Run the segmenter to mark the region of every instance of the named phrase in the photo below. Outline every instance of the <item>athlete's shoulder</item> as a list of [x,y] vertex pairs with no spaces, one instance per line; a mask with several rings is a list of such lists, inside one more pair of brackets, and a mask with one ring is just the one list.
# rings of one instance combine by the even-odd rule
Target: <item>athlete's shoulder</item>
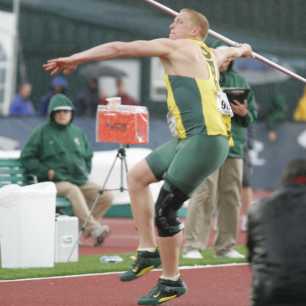
[[184,43],[177,40],[176,40],[168,38],[158,38],[150,41],[151,45],[152,43],[152,47],[154,46],[158,46],[172,50],[177,50],[175,49],[180,48],[178,47]]
[[182,38],[175,39],[167,38],[160,38],[158,39],[153,40],[155,41],[159,41],[163,43],[174,45],[183,45],[181,46],[188,44],[195,44],[194,40],[190,39]]

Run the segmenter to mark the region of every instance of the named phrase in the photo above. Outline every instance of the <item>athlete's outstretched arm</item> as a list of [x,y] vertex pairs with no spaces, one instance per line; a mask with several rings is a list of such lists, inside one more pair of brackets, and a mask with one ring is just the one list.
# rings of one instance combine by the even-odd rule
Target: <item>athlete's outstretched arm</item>
[[175,44],[172,40],[165,38],[148,41],[118,42],[112,42],[103,44],[67,57],[58,58],[50,60],[45,64],[43,66],[46,71],[52,74],[58,73],[59,72],[70,73],[76,69],[79,64],[91,61],[103,61],[116,58],[137,57],[167,57],[171,51],[175,49]]
[[250,45],[246,44],[241,44],[240,46],[236,47],[227,47],[214,49],[214,51],[218,67],[220,67],[224,62],[228,61],[232,61],[240,57],[253,57],[252,53],[252,49]]

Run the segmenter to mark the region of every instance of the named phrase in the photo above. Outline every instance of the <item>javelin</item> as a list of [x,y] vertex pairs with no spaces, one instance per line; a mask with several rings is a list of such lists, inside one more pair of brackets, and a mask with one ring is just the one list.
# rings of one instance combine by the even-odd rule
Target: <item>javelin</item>
[[[280,71],[306,84],[306,79],[303,77],[284,67],[278,64],[255,52],[252,52],[253,57],[258,60],[274,68],[275,69]],[[144,1],[161,10],[173,16],[177,16],[178,12],[154,0],[144,0]],[[210,29],[209,28],[208,33],[209,34],[218,39],[226,43],[231,46],[236,46],[240,45],[240,44],[214,31]]]

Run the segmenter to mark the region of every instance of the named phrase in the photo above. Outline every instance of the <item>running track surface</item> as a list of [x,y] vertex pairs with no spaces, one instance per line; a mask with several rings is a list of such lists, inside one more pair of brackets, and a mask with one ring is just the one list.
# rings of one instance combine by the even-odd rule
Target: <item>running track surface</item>
[[[94,248],[90,245],[93,243],[89,240],[85,241],[83,246],[80,247],[80,255],[99,255],[112,253],[133,252],[137,249],[137,232],[133,222],[131,219],[121,218],[105,218],[105,224],[109,225],[111,229],[111,235],[105,241],[102,247]],[[245,244],[245,235],[243,232],[239,232],[237,243],[240,244]],[[214,238],[214,231],[212,231],[209,242],[210,245],[212,245]]]
[[[14,282],[0,283],[0,305],[3,306],[113,306],[133,306],[137,305],[137,299],[148,291],[155,283],[160,272],[152,272],[148,275],[135,281],[126,283],[120,282],[117,274],[113,275],[88,276],[69,278],[24,281]],[[249,305],[250,272],[247,266],[207,268],[202,269],[182,270],[182,275],[188,287],[188,291],[186,295],[165,304],[171,306],[245,306]]]
[[[124,306],[137,305],[137,299],[154,286],[160,273],[159,271],[151,273],[143,278],[132,282],[124,283],[119,281],[118,274],[106,275],[98,275],[77,277],[11,282],[0,282],[0,306]],[[165,305],[174,306],[249,306],[250,271],[248,266],[230,266],[224,267],[182,270],[182,275],[189,289],[187,294],[171,302],[165,303]],[[80,251],[81,255],[92,254],[98,255],[134,251],[137,246],[137,233],[132,221],[128,219],[105,219],[105,223],[111,227],[112,233],[102,247],[96,248],[89,246],[81,246]],[[245,243],[245,235],[240,232],[238,244]],[[210,240],[212,242],[213,234]]]

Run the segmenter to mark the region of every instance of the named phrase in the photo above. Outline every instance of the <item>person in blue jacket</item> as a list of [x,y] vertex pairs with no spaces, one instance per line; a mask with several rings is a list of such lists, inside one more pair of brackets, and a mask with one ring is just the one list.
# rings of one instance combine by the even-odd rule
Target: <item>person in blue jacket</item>
[[31,116],[35,115],[35,109],[34,109],[32,101],[31,102],[30,97],[32,90],[32,85],[29,83],[22,83],[19,87],[18,93],[16,94],[11,103],[9,111],[9,115],[12,116]]
[[51,82],[50,90],[47,93],[47,94],[42,97],[41,98],[39,104],[39,114],[42,116],[47,116],[48,114],[48,109],[51,98],[56,94],[66,94],[68,87],[68,82],[66,78],[60,75],[55,77],[54,77]]

